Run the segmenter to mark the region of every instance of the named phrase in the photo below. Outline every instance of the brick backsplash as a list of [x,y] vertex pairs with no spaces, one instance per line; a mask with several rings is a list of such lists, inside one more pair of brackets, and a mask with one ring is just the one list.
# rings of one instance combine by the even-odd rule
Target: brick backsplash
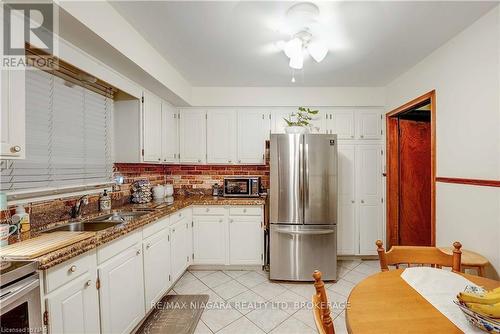
[[269,187],[269,165],[167,165],[145,164],[135,164],[117,163],[115,166],[115,173],[119,173],[124,176],[126,185],[140,179],[149,179],[153,184],[162,183],[170,183],[174,185],[174,191],[178,192],[183,189],[209,190],[214,183],[222,184],[223,178],[227,176],[260,176],[262,179],[262,184],[265,189]]

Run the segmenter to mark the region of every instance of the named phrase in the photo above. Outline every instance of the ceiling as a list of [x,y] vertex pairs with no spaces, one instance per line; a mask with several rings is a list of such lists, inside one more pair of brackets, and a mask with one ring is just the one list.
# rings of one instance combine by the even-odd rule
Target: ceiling
[[285,19],[286,10],[295,2],[258,1],[254,2],[202,1],[117,1],[111,2],[121,15],[131,23],[144,38],[194,86],[384,86],[450,39],[499,3],[493,2],[405,2],[316,2],[321,11],[319,33],[329,46],[330,52],[320,64],[310,58],[305,60],[303,70],[296,72],[296,83],[291,83],[292,71],[288,65],[288,58],[276,46],[276,41],[289,39],[292,33]]

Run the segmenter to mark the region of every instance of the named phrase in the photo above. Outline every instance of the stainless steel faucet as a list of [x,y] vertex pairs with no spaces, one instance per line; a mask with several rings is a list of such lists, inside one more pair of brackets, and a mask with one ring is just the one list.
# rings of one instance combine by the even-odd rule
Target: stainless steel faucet
[[88,203],[88,195],[84,195],[78,199],[73,207],[72,206],[71,213],[71,217],[74,218],[81,218],[81,212],[82,206],[86,206]]

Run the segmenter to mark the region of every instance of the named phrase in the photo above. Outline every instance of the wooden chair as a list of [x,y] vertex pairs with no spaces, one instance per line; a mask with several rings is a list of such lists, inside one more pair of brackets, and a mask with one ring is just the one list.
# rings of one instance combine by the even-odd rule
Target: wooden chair
[[312,296],[313,309],[313,313],[317,329],[320,334],[334,334],[334,328],[332,319],[330,315],[330,310],[327,299],[324,283],[321,279],[322,273],[316,269],[312,275],[315,280],[314,286],[317,293]]
[[410,246],[394,246],[387,252],[385,251],[382,240],[377,240],[376,243],[380,263],[381,271],[389,271],[388,265],[395,265],[397,269],[400,264],[405,264],[409,267],[412,265],[430,265],[436,268],[451,267],[453,272],[461,272],[461,248],[462,246],[460,242],[453,242],[453,254],[447,254],[438,248],[436,247]]

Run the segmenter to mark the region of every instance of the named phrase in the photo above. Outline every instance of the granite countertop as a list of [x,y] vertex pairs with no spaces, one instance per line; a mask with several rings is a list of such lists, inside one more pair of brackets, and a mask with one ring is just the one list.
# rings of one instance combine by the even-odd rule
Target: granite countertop
[[[135,219],[124,223],[101,231],[95,232],[94,236],[57,250],[46,254],[33,260],[38,261],[40,270],[45,270],[111,241],[127,234],[182,209],[192,205],[265,205],[265,198],[229,198],[206,196],[197,196],[180,196],[176,197],[174,203],[170,205],[159,204],[154,202],[146,204],[129,204],[112,209],[118,211],[134,211],[151,210],[146,214]],[[21,242],[38,236],[45,231],[32,231],[21,234],[18,240],[13,242]],[[68,221],[64,221],[48,225],[48,229],[68,223]],[[86,220],[94,218],[98,215],[93,215],[82,218]]]

